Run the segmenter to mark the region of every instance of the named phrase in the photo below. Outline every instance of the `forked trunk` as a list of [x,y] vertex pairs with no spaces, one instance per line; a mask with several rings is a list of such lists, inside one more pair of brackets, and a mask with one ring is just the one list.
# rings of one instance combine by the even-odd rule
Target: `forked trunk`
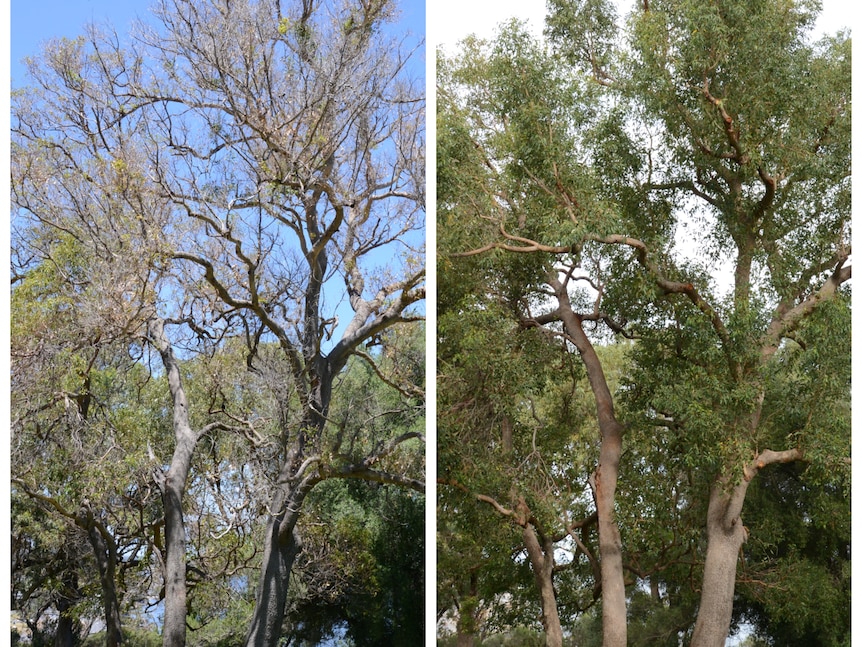
[[290,575],[295,559],[302,549],[301,541],[295,529],[305,498],[320,478],[308,473],[315,471],[309,467],[316,462],[304,453],[308,444],[314,444],[323,432],[332,392],[332,370],[326,358],[318,356],[306,362],[314,368],[307,410],[282,466],[270,507],[271,513],[267,522],[264,551],[255,605],[245,643],[246,647],[277,647],[282,634]]
[[287,599],[290,574],[295,559],[302,549],[301,542],[294,528],[283,535],[279,532],[283,519],[283,515],[270,518],[267,525],[263,561],[254,613],[245,643],[247,647],[268,647],[277,645],[281,637]]
[[732,511],[733,498],[745,493],[739,492],[740,485],[730,494],[718,483],[711,489],[707,522],[707,545],[700,604],[691,647],[724,647],[730,629],[738,556],[746,538],[746,533],[740,517]]
[[277,647],[282,636],[286,604],[288,599],[290,574],[295,560],[302,549],[301,539],[296,531],[296,526],[305,497],[317,481],[313,479],[306,480],[299,486],[290,485],[301,477],[298,466],[303,442],[300,438],[284,465],[271,505],[272,513],[267,522],[263,556],[255,605],[245,643],[246,647]]
[[803,453],[799,448],[780,451],[764,449],[749,463],[743,467],[741,481],[731,486],[731,477],[719,476],[711,488],[707,518],[707,547],[700,604],[691,647],[724,647],[730,628],[738,557],[741,549],[747,538],[747,532],[742,523],[741,514],[749,484],[762,468],[772,464],[785,463],[803,459]]
[[523,538],[529,556],[537,587],[539,589],[542,607],[542,622],[545,633],[546,647],[562,647],[562,633],[560,620],[553,583],[553,542],[549,539],[545,538],[541,541],[531,523],[527,522],[523,527]]

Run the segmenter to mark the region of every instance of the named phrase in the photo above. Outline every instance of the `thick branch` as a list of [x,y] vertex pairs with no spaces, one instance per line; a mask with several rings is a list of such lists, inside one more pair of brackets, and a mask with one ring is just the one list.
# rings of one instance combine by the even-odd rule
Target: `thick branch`
[[779,309],[766,331],[761,349],[761,361],[765,362],[775,354],[782,339],[797,329],[819,304],[833,297],[837,292],[839,287],[851,278],[851,266],[843,266],[846,259],[842,258],[836,266],[832,274],[817,291],[791,309],[785,310]]
[[417,479],[413,479],[406,476],[371,469],[363,465],[352,465],[339,468],[333,468],[329,466],[321,466],[321,476],[324,478],[353,478],[373,482],[402,486],[423,493],[425,492],[425,482]]
[[743,467],[743,480],[733,488],[724,516],[726,527],[734,524],[741,514],[747,489],[749,484],[761,469],[769,465],[780,463],[787,463],[799,460],[804,460],[804,455],[801,449],[793,448],[788,450],[778,451],[767,449],[759,453],[753,460]]
[[713,307],[700,293],[693,284],[669,280],[663,275],[649,257],[649,251],[645,243],[637,239],[620,235],[599,236],[591,235],[587,239],[602,243],[629,246],[636,251],[638,262],[654,277],[657,284],[666,294],[683,294],[709,319],[715,332],[718,336],[725,352],[730,370],[734,375],[738,375],[739,367],[732,354],[729,332],[719,314]]
[[240,310],[248,310],[254,313],[269,330],[277,337],[282,348],[286,353],[294,377],[299,385],[304,384],[304,364],[299,350],[291,343],[288,335],[284,328],[274,321],[257,299],[250,301],[233,297],[227,288],[216,276],[213,264],[207,259],[183,252],[176,252],[173,257],[179,260],[186,260],[196,264],[204,269],[205,279],[210,286],[214,289],[221,300],[227,305]]

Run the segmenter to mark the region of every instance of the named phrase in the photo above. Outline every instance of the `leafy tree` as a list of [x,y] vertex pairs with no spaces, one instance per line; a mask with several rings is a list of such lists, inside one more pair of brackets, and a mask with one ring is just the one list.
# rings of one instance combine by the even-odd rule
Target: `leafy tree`
[[[831,484],[812,483],[810,474],[795,464],[787,464],[765,475],[749,495],[754,514],[747,515],[746,521],[750,536],[745,548],[739,575],[739,591],[734,610],[753,625],[755,635],[778,645],[845,645],[850,638],[849,600],[849,510],[846,494]],[[801,524],[792,511],[803,509],[807,518]]]
[[[604,601],[606,640],[625,643],[625,591],[619,533],[613,511],[618,468],[622,450],[620,422],[615,415],[613,397],[600,358],[585,331],[585,322],[601,322],[607,318],[600,311],[601,297],[587,311],[587,302],[570,297],[569,284],[582,280],[588,285],[592,279],[576,271],[596,272],[592,285],[600,285],[603,268],[580,249],[546,248],[532,241],[540,233],[554,237],[561,235],[560,225],[542,212],[549,207],[548,186],[561,186],[565,180],[574,192],[588,191],[592,182],[587,169],[570,160],[562,161],[561,152],[578,144],[573,129],[557,125],[571,119],[576,124],[585,119],[574,99],[579,88],[558,74],[551,62],[520,28],[513,24],[484,59],[481,52],[470,52],[460,66],[462,88],[477,90],[461,100],[457,84],[447,92],[454,112],[466,113],[465,127],[450,131],[453,137],[465,138],[481,151],[479,162],[493,172],[483,182],[489,205],[466,202],[452,210],[460,215],[489,222],[475,233],[492,241],[467,254],[489,253],[495,247],[494,237],[501,234],[519,242],[499,246],[503,252],[531,252],[498,269],[500,298],[522,327],[535,327],[562,347],[574,349],[581,357],[592,396],[594,418],[600,434],[599,457],[586,456],[585,465],[566,448],[575,471],[587,476],[596,506],[599,548],[595,563]],[[562,631],[545,626],[549,646],[562,643]],[[496,161],[510,155],[518,161],[494,172]],[[524,230],[524,235],[509,235],[504,219],[511,218],[511,226]],[[542,294],[548,295],[555,307],[542,313]],[[469,231],[460,244],[479,247]],[[543,600],[553,591],[550,579],[544,587]],[[568,513],[577,500],[560,502]],[[557,251],[556,265],[544,253]],[[536,574],[544,565],[531,558]],[[550,545],[544,552],[548,561],[553,561]],[[578,202],[573,193],[565,199]],[[564,519],[566,513],[554,515]]]
[[[16,605],[29,606],[47,592],[46,582],[32,582],[32,570],[46,567],[33,559],[36,553],[60,540],[93,556],[82,564],[80,554],[55,547],[52,570],[65,581],[76,581],[80,592],[55,605],[62,620],[57,630],[71,631],[64,621],[97,612],[93,601],[101,601],[107,644],[119,644],[122,638],[120,613],[123,593],[135,597],[145,594],[135,573],[136,553],[146,541],[145,521],[134,514],[147,506],[145,492],[150,464],[144,447],[157,438],[162,426],[147,404],[147,396],[154,387],[134,360],[111,337],[117,333],[106,321],[96,322],[94,305],[104,294],[85,280],[86,255],[66,237],[49,248],[48,260],[21,278],[12,299],[13,444],[12,492],[16,506],[23,506],[21,515],[14,515],[18,545],[27,555],[15,563]],[[32,522],[33,506],[55,519],[42,529]],[[138,582],[123,590],[117,583],[127,577]],[[30,615],[34,626],[46,606]]]
[[[517,28],[508,28],[490,48],[468,40],[454,74],[444,65],[445,135],[459,138],[459,145],[443,144],[446,188],[444,207],[465,221],[456,237],[442,238],[441,254],[473,253],[485,274],[469,287],[481,295],[498,291],[516,319],[564,337],[579,350],[590,375],[588,345],[610,334],[635,338],[625,385],[619,396],[628,454],[601,458],[602,468],[623,469],[619,505],[647,502],[650,515],[642,522],[623,506],[618,519],[628,572],[655,580],[660,598],[663,581],[679,586],[683,562],[700,593],[692,645],[723,645],[731,627],[738,557],[749,534],[741,516],[751,483],[786,463],[802,462],[812,483],[840,492],[848,454],[849,318],[849,40],[844,34],[813,44],[804,36],[815,15],[806,4],[740,3],[729,1],[696,6],[685,2],[650,2],[633,9],[625,42],[616,45],[618,23],[612,7],[604,2],[552,2],[547,28],[556,57],[545,53]],[[609,614],[621,626],[620,598],[602,590],[606,645],[626,643],[624,636],[607,632]],[[694,254],[680,246],[682,232],[691,225],[698,228]],[[720,287],[721,261],[729,263],[733,284],[728,293]],[[599,510],[599,523],[613,521],[613,508]],[[640,596],[629,591],[629,620]],[[691,530],[698,515],[705,543]],[[810,362],[804,378],[793,365]],[[680,611],[694,606],[682,596]]]
[[304,524],[303,538],[305,559],[297,567],[298,585],[303,591],[288,614],[293,639],[316,645],[326,636],[342,635],[356,645],[399,644],[421,641],[423,634],[424,597],[420,588],[424,579],[422,564],[416,562],[416,546],[422,546],[424,539],[424,509],[414,496],[392,486],[362,487],[354,482],[333,480],[316,490],[307,505],[314,518]]

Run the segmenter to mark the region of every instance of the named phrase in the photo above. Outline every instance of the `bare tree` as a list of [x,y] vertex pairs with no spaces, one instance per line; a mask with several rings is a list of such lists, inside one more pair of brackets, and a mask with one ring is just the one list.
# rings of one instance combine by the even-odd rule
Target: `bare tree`
[[[70,229],[86,248],[105,249],[111,264],[110,294],[117,294],[118,274],[128,274],[123,332],[131,339],[145,339],[159,352],[169,379],[177,370],[167,323],[195,342],[188,352],[214,347],[228,334],[244,339],[249,371],[266,371],[261,349],[276,343],[290,385],[279,396],[287,411],[276,439],[249,437],[251,441],[279,447],[266,514],[266,537],[256,606],[246,643],[273,646],[281,633],[291,567],[301,546],[295,529],[305,496],[324,478],[346,477],[396,483],[422,490],[422,477],[386,470],[386,460],[404,442],[421,434],[365,440],[363,454],[343,451],[341,434],[325,432],[337,377],[353,354],[373,364],[375,355],[362,351],[392,326],[421,319],[424,294],[424,87],[408,79],[410,51],[388,34],[396,9],[389,0],[321,3],[305,0],[288,7],[279,2],[165,0],[155,8],[161,27],[141,28],[131,49],[122,48],[116,36],[91,30],[86,41],[56,43],[32,71],[43,93],[19,100],[15,145],[28,152],[17,169],[15,201],[22,212],[56,232]],[[162,481],[167,520],[176,515],[167,534],[165,644],[182,645],[185,639],[185,572],[182,503],[191,457],[201,433],[191,430],[181,374],[170,380],[178,455]],[[90,186],[96,205],[77,190],[63,193],[61,207],[40,215],[52,200],[34,172],[46,151],[54,158],[49,185],[66,182],[55,174],[61,165],[79,188]],[[212,425],[235,430],[249,423],[212,410]]]

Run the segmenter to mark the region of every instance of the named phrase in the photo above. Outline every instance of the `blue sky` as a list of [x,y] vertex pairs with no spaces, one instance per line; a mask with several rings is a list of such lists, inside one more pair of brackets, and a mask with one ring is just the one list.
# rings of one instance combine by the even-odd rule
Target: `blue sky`
[[[63,37],[72,38],[82,33],[84,25],[93,22],[99,24],[110,23],[122,38],[138,18],[147,21],[154,19],[149,9],[155,2],[150,0],[11,0],[11,74],[13,86],[25,85],[25,69],[21,62],[24,57],[36,54],[44,43],[52,38]],[[403,25],[414,34],[425,34],[425,4],[423,0],[400,0]]]
[[120,35],[127,33],[134,20],[152,18],[147,8],[152,4],[150,0],[94,0],[64,1],[56,0],[43,1],[11,0],[11,73],[13,86],[23,85],[25,70],[21,62],[24,57],[36,54],[44,43],[53,38],[62,37],[72,38],[82,33],[85,24],[110,22]]
[[[22,62],[25,57],[37,55],[44,44],[52,39],[62,37],[73,38],[83,33],[86,24],[111,25],[119,35],[121,42],[126,41],[134,23],[139,20],[152,23],[156,20],[150,10],[157,0],[44,0],[40,1],[11,0],[11,48],[10,65],[12,87],[20,87],[28,85],[25,66]],[[401,33],[408,32],[407,44],[417,43],[425,36],[425,0],[397,0],[400,8],[400,22],[391,28],[393,32]],[[426,65],[425,54],[421,50],[412,59],[410,65],[414,74],[424,77]],[[341,327],[345,327],[352,313],[342,312]],[[419,309],[424,312],[424,305],[420,304]]]

